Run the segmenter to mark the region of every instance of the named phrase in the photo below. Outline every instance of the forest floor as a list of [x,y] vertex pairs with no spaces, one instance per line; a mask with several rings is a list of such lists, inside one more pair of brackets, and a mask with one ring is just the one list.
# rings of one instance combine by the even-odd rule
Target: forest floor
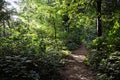
[[97,80],[95,78],[95,74],[91,69],[91,68],[84,63],[84,61],[88,52],[88,51],[85,45],[83,44],[82,44],[79,49],[76,50],[71,52],[71,54],[69,54],[66,58],[65,56],[65,61],[66,63],[64,67],[61,72],[61,74],[63,78],[63,80]]

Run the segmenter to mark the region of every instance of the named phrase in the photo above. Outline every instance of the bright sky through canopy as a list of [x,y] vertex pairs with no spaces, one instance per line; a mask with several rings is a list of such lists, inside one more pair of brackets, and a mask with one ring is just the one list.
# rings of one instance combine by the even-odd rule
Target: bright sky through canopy
[[10,9],[16,9],[14,10],[19,11],[20,9],[18,5],[16,4],[20,1],[22,0],[5,0],[8,4],[7,3],[7,8]]
[[[18,4],[20,1],[23,1],[21,0],[5,0],[7,3],[7,7],[6,5],[7,9],[12,10],[14,10],[18,12],[20,11],[20,8]],[[16,21],[18,17],[17,15],[11,15],[11,19],[14,21]]]

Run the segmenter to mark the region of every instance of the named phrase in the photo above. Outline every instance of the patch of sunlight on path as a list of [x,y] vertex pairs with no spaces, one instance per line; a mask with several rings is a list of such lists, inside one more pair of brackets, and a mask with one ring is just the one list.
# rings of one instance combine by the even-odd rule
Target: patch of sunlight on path
[[88,51],[84,44],[82,44],[80,48],[76,50],[71,52],[72,53],[65,58],[66,63],[65,66],[60,73],[61,73],[64,79],[62,80],[95,80],[95,75],[91,69],[87,66],[84,64],[84,61],[88,52]]
[[75,60],[78,62],[83,62],[85,60],[86,56],[84,55],[80,55],[70,54],[70,57],[71,55],[74,59]]

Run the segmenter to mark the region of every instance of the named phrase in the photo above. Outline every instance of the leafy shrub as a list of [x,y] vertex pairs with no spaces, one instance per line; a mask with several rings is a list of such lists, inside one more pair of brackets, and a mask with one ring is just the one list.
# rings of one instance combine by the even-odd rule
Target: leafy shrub
[[56,66],[51,63],[47,62],[44,59],[44,61],[39,58],[30,57],[16,56],[4,56],[6,57],[1,57],[0,60],[0,76],[1,80],[60,80],[60,74],[58,72],[58,66]]
[[116,51],[116,52],[110,54],[110,55],[106,60],[102,60],[104,61],[100,63],[100,65],[99,69],[101,73],[105,73],[108,78],[111,78],[111,80],[119,80],[120,78],[120,52]]
[[[99,51],[96,50],[98,49],[92,49],[91,53],[89,54],[88,58],[89,59],[85,62],[90,65],[95,69],[97,70],[99,74],[98,75],[98,80],[119,80],[120,76],[119,78],[120,74],[119,76],[120,72],[120,52],[119,51],[115,51],[115,47],[112,45],[113,46],[106,45],[102,47],[101,45],[101,50]],[[114,51],[116,52],[113,52]]]
[[[18,32],[18,34],[11,34],[10,36],[6,37],[1,37],[0,40],[0,57],[1,55],[0,62],[0,74],[1,80],[58,80],[61,78],[57,78],[60,76],[58,70],[62,64],[62,52],[56,50],[56,45],[53,45],[52,41],[49,41],[48,38],[44,38],[39,35],[35,33],[24,33]],[[26,56],[28,57],[25,57]]]
[[83,35],[82,37],[81,33],[81,29],[79,28],[70,28],[69,32],[67,33],[65,38],[65,42],[64,42],[66,47],[67,47],[68,50],[74,50],[78,48],[82,42],[83,38],[82,40]]
[[120,56],[120,36],[119,34],[120,30],[120,26],[118,22],[116,22],[112,30],[110,30],[108,36],[106,37],[100,37],[96,39],[93,41],[93,45],[91,46],[92,50],[95,50],[90,52],[92,53],[89,54],[88,61],[87,63],[91,65],[92,67],[93,65],[93,68],[97,69],[100,74],[98,74],[98,80],[119,80],[120,76],[119,78],[120,74],[120,58],[119,60]]
[[106,59],[112,51],[110,51],[114,49],[113,48],[112,46],[110,50],[109,47],[110,49],[109,45],[110,46],[109,42],[108,44],[107,41],[105,37],[100,37],[98,38],[94,40],[93,39],[93,43],[94,44],[90,45],[91,52],[90,50],[89,58],[89,62],[87,62],[93,66],[93,67],[97,69],[102,59]]

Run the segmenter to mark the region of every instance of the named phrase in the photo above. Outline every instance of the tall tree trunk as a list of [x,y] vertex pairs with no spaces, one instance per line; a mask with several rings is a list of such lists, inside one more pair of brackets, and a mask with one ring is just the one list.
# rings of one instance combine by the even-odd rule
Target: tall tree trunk
[[3,20],[3,36],[5,37],[6,36],[6,32],[5,27],[6,29],[5,24],[5,20]]
[[54,35],[55,41],[57,37],[57,33],[56,24],[54,20],[53,19],[53,23],[54,31]]
[[97,35],[98,37],[102,36],[102,24],[101,21],[102,23],[101,18],[101,5],[102,1],[101,0],[97,0],[97,16],[98,14],[97,21]]
[[[102,24],[101,21],[102,23],[101,18],[101,5],[102,1],[101,0],[97,0],[97,17],[98,15],[97,20],[97,35],[98,37],[102,36]],[[102,44],[98,44],[97,50],[99,51],[98,53],[98,55],[100,51],[101,52],[101,48],[100,45]],[[98,60],[98,62],[99,62],[99,61]]]

